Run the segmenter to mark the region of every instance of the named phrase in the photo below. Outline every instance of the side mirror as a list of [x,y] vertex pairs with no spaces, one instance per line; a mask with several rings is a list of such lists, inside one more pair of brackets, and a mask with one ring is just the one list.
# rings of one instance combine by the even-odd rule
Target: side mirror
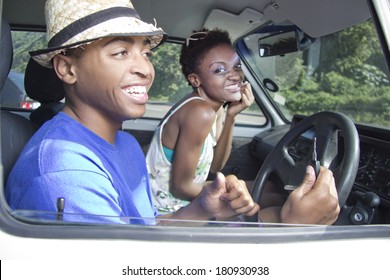
[[288,30],[281,30],[278,32],[258,39],[259,53],[260,57],[266,57],[273,56],[282,55],[293,52],[304,50],[308,48],[314,41],[314,39],[303,33],[301,30],[297,29],[292,30],[289,27]]

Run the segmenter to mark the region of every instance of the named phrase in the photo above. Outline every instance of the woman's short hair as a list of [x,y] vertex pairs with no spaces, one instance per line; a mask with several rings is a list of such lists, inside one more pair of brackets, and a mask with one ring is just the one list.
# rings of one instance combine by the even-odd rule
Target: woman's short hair
[[221,44],[227,44],[233,46],[228,32],[220,29],[216,29],[210,30],[204,29],[199,31],[195,31],[186,39],[186,43],[182,46],[180,58],[180,63],[182,68],[182,72],[186,78],[192,73],[195,73],[199,64],[208,51]]

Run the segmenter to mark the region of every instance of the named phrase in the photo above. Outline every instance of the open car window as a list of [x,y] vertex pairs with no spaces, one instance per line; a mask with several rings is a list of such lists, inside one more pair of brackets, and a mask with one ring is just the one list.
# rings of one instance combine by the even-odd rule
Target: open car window
[[[277,54],[277,46],[273,45],[274,54],[264,54],[264,49],[270,34],[266,27],[244,37],[237,44],[244,59],[257,79],[263,86],[269,97],[287,120],[291,121],[294,115],[303,115],[307,116],[320,111],[336,111],[344,113],[357,123],[371,126],[388,128],[390,124],[389,115],[390,85],[390,76],[373,21],[370,19],[353,27],[318,38],[303,37],[302,32],[296,37],[292,37],[296,48],[296,40],[304,41],[306,45],[302,50],[289,51],[290,45],[284,45],[283,54]],[[280,25],[282,30],[290,29],[293,24],[286,22]],[[285,40],[281,34],[279,40]]]
[[[269,98],[289,122],[296,115],[306,115],[323,110],[338,110],[344,112],[357,122],[378,126],[388,126],[388,113],[389,75],[372,20],[369,20],[343,31],[312,40],[305,50],[299,51],[288,48],[285,54],[273,53],[266,53],[265,47],[269,42],[268,33],[264,32],[262,27],[239,40],[236,45],[241,58],[248,68],[248,74],[262,84]],[[152,60],[156,70],[156,79],[150,92],[150,98],[144,118],[160,120],[173,105],[191,90],[180,69],[179,58],[181,44],[173,43],[168,42],[156,49]],[[10,80],[15,75],[19,88],[23,92],[23,72],[29,59],[28,50],[44,48],[45,40],[44,32],[20,31],[12,31],[15,57],[10,76]],[[65,226],[67,222],[62,213],[44,213],[20,209],[11,212],[12,216],[35,223],[47,223],[51,221]],[[256,103],[237,117],[237,126],[264,126],[267,122],[265,115]],[[138,223],[136,219],[129,217],[78,217],[68,220],[72,223],[84,220],[88,223],[101,223],[108,219],[108,224]],[[362,45],[360,40],[351,41],[354,33],[366,35]],[[241,220],[229,221],[229,225],[236,223],[238,227],[249,225]],[[145,224],[158,225],[154,219],[146,219]],[[380,191],[386,195],[386,185]],[[343,48],[338,45],[348,42]],[[206,223],[210,225],[216,225],[219,223]],[[1,105],[7,107],[6,102]],[[167,83],[166,80],[175,82]]]

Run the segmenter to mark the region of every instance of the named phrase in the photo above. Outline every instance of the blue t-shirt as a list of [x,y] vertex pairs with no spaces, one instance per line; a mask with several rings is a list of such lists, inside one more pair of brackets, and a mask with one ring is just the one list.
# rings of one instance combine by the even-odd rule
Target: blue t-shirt
[[63,221],[122,223],[135,223],[148,224],[153,223],[156,212],[153,206],[147,171],[143,152],[135,138],[127,132],[118,131],[114,144],[109,143],[66,114],[62,112],[41,127],[24,148],[21,155],[11,172],[6,187],[6,198],[11,208],[15,210],[37,210],[43,217],[46,211],[54,217],[57,210],[57,199],[61,197],[65,198],[65,208],[62,217]]

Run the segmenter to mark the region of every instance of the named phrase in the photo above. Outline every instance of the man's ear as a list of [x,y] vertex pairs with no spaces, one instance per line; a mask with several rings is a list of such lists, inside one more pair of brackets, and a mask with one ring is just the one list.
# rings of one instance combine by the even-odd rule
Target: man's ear
[[193,73],[191,74],[190,74],[187,76],[188,80],[194,88],[198,88],[200,85],[201,84],[197,75]]
[[57,74],[58,77],[64,82],[68,84],[72,84],[76,82],[76,77],[73,71],[72,64],[72,60],[71,58],[61,54],[57,54],[53,59],[53,65],[54,69]]

